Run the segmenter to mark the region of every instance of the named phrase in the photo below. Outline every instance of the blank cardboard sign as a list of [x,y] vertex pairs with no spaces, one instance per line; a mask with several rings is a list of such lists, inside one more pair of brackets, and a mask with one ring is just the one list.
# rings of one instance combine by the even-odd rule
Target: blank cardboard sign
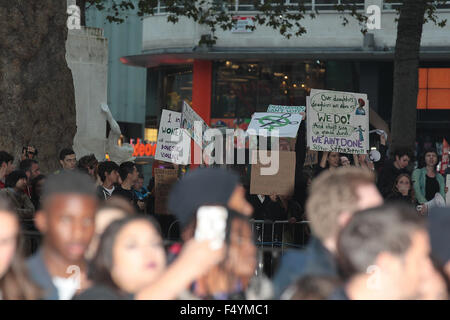
[[168,214],[167,207],[167,200],[170,190],[172,186],[177,180],[177,169],[167,169],[155,168],[155,213],[162,214]]
[[[271,195],[271,194],[282,195],[292,195],[294,190],[295,182],[295,176],[296,156],[295,152],[285,151],[268,151],[268,157],[273,161],[278,157],[279,161],[278,172],[273,175],[261,175],[261,168],[269,168],[272,164],[263,165],[259,156],[258,156],[256,164],[252,164],[251,171],[251,175],[250,194]],[[257,152],[259,151],[253,150],[252,155],[252,159],[256,159]],[[267,151],[260,151],[265,153]]]

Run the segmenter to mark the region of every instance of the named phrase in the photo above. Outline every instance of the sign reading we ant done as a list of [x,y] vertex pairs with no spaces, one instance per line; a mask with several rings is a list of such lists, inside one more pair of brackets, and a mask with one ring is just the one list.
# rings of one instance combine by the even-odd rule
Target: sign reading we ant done
[[369,149],[369,103],[367,95],[363,94],[312,89],[310,95],[307,100],[307,112],[308,116],[307,127],[307,143],[311,150],[320,151],[338,152],[352,154],[367,154]]

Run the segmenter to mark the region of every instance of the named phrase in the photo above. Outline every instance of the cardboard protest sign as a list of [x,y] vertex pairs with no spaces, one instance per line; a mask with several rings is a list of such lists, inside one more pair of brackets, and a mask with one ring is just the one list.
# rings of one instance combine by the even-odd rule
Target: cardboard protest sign
[[[271,195],[271,194],[284,195],[292,195],[295,187],[295,175],[296,157],[295,152],[285,151],[267,151],[270,159],[272,159],[272,163],[266,164],[262,163],[261,159],[257,159],[256,164],[252,164],[251,173],[250,194]],[[273,175],[263,175],[261,169],[270,167],[277,158],[279,162],[278,171]],[[258,151],[253,150],[252,155],[252,159],[256,159]]]
[[190,138],[181,128],[181,113],[167,110],[162,110],[161,118],[155,155],[155,159],[172,163],[187,165],[190,159]]
[[369,102],[366,95],[362,94],[312,89],[309,100],[307,98],[307,112],[308,116],[307,127],[307,135],[308,145],[311,150],[337,152],[352,154],[367,154],[369,149]]
[[[182,109],[182,123],[181,127],[186,130],[187,134],[201,147],[205,147],[205,143],[203,139],[203,134],[209,127],[205,122],[190,106],[185,100]],[[195,130],[195,122],[199,123],[201,127],[201,131],[199,130]]]
[[167,207],[167,202],[168,196],[172,186],[177,180],[177,169],[167,169],[155,168],[154,173],[155,171],[155,213],[160,214],[168,214]]
[[318,163],[318,152],[313,150],[308,150],[306,156],[304,164],[304,166],[310,166],[314,165]]
[[297,134],[302,118],[301,114],[285,113],[254,113],[252,117],[251,121],[246,132],[250,135],[268,136],[272,135],[277,130],[279,137],[286,137],[295,138]]
[[305,106],[291,106],[273,105],[269,105],[267,112],[272,113],[298,113],[307,111]]

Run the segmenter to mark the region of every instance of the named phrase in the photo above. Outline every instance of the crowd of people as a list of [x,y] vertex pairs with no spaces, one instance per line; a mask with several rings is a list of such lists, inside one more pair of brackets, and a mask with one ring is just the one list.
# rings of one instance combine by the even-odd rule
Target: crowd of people
[[[331,152],[324,152],[315,171],[303,170],[306,149],[298,138],[295,187],[291,196],[269,195],[251,195],[249,191],[249,165],[231,165],[227,168],[203,167],[187,171],[182,170],[168,197],[167,209],[173,220],[167,220],[167,215],[155,214],[155,178],[144,188],[144,177],[133,162],[98,161],[93,154],[77,159],[73,149],[62,149],[59,155],[60,170],[43,175],[40,171],[36,148],[26,146],[16,168],[13,155],[0,150],[0,299],[46,299],[50,300],[133,299],[270,299],[307,300],[320,299],[343,300],[382,299],[448,299],[450,281],[450,209],[433,206],[431,202],[439,195],[445,198],[445,178],[437,171],[438,153],[434,149],[424,150],[422,168],[408,171],[413,156],[410,150],[396,149],[388,159],[384,140],[380,149],[381,159],[376,163],[366,155],[352,156]],[[274,229],[270,238],[252,225],[255,220],[271,221],[286,220],[291,224],[308,222],[308,238],[303,250],[289,250],[284,253],[274,272],[257,272],[259,260],[256,242],[272,241],[285,236],[284,232]],[[213,245],[217,233],[206,239],[199,237],[200,216],[196,213],[206,206],[223,207],[227,213],[220,247]],[[178,236],[175,243],[167,243],[168,227],[174,220],[178,226]],[[154,168],[181,169],[176,166],[154,160]],[[39,244],[30,243],[30,235],[40,236]],[[264,256],[263,263],[269,263],[270,257]]]

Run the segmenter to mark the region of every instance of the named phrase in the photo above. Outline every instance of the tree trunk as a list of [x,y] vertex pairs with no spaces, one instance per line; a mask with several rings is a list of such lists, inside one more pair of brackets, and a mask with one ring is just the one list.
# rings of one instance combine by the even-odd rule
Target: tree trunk
[[426,0],[404,0],[400,13],[398,24],[394,66],[394,75],[393,102],[391,123],[392,141],[392,148],[402,146],[408,147],[415,150],[416,133],[418,82],[418,72],[420,48],[426,4]]
[[31,145],[36,147],[39,151],[38,158],[42,172],[51,172],[59,167],[58,156],[60,149],[67,147],[72,147],[76,128],[74,87],[72,74],[67,65],[65,56],[66,50],[67,26],[66,1],[42,0],[36,1],[24,0],[0,1],[0,76],[0,138],[0,149],[5,150],[15,155],[17,160],[20,155],[22,146]]

